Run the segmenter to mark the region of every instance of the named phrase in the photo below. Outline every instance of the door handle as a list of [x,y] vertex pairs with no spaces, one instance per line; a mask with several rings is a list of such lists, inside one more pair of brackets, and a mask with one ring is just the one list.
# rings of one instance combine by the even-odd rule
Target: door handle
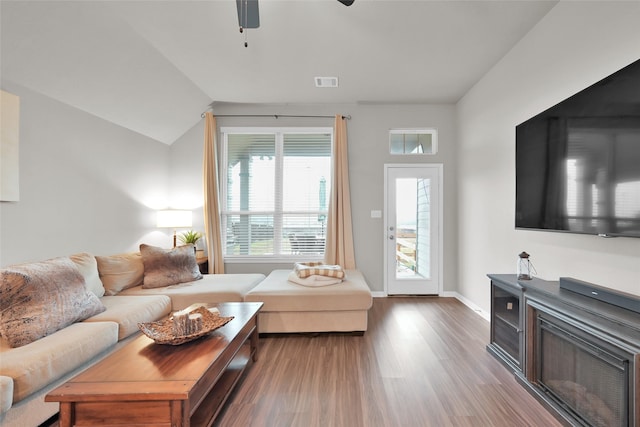
[[394,235],[389,235],[389,240],[394,240]]

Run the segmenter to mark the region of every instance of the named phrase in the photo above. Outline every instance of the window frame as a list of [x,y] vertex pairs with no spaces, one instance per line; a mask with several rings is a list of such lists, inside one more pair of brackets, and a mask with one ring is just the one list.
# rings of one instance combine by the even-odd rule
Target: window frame
[[[276,183],[281,183],[283,178],[282,173],[283,154],[278,147],[279,141],[284,139],[283,134],[329,134],[331,141],[331,158],[332,160],[335,153],[335,135],[334,128],[330,126],[297,127],[283,126],[270,127],[258,126],[225,126],[220,128],[221,143],[220,154],[222,160],[219,175],[220,189],[219,194],[222,235],[224,250],[223,258],[225,263],[231,264],[258,263],[286,263],[300,261],[319,261],[324,258],[324,254],[286,254],[282,253],[270,255],[230,255],[226,253],[225,243],[227,236],[226,218],[231,215],[244,214],[272,214],[267,211],[231,211],[227,209],[228,171],[228,163],[227,159],[228,151],[228,134],[276,134]],[[274,222],[277,215],[283,216],[285,212],[277,203],[273,210]],[[330,175],[333,173],[333,161],[331,161]]]

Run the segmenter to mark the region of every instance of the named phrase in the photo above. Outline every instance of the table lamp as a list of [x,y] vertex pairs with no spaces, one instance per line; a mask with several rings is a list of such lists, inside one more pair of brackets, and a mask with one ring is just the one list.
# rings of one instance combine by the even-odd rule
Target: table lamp
[[157,212],[157,227],[162,228],[174,228],[173,241],[173,247],[176,248],[177,239],[177,235],[176,233],[178,228],[190,228],[192,225],[192,211],[186,210],[163,210]]

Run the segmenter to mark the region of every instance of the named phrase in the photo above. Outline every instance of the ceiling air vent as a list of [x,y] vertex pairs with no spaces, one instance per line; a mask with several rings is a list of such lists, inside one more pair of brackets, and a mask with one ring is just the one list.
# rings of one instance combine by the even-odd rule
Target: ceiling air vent
[[315,86],[321,88],[333,88],[338,87],[338,78],[336,77],[315,77]]

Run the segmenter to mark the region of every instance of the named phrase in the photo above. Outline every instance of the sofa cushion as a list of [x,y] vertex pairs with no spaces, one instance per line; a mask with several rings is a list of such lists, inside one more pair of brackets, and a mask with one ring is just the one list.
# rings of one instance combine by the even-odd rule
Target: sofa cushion
[[0,332],[13,348],[22,346],[48,335],[73,323],[104,311],[105,307],[94,294],[86,289],[84,279],[75,264],[67,256],[44,261],[10,266],[2,270],[0,281]]
[[160,288],[145,289],[141,286],[136,287],[125,290],[118,296],[125,295],[155,295],[160,294],[170,296],[172,303],[172,311],[181,310],[195,303],[243,302],[244,295],[253,288],[266,277],[262,274],[205,274],[201,280]]
[[140,248],[144,269],[143,288],[158,288],[201,279],[202,277],[196,260],[194,246],[190,244],[170,249],[165,249],[141,243]]
[[13,400],[14,404],[58,379],[78,368],[117,343],[118,325],[112,322],[97,322],[93,323],[82,322],[73,324],[46,337],[19,348],[10,348],[6,340],[0,340],[0,375],[11,377],[14,383]]
[[115,295],[125,289],[136,286],[141,284],[143,280],[144,269],[141,254],[136,252],[111,255],[109,256],[96,256],[99,274],[105,289],[105,295]]
[[79,253],[68,256],[75,263],[85,280],[86,287],[98,297],[102,297],[104,295],[105,291],[103,284],[99,276],[97,262],[94,256],[88,253]]
[[162,295],[134,296],[119,295],[115,296],[105,296],[101,298],[101,302],[108,308],[103,312],[84,321],[87,322],[97,322],[110,321],[118,323],[119,327],[118,332],[118,339],[121,340],[139,331],[137,324],[143,322],[149,322],[158,320],[168,315],[171,311],[171,299],[167,296]]

